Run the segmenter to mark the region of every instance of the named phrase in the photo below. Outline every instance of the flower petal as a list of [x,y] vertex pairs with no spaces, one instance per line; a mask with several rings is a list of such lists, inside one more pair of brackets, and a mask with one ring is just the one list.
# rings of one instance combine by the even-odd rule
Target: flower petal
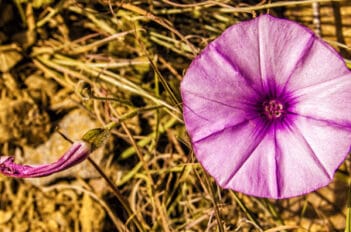
[[[259,49],[258,26],[258,17],[256,19],[239,23],[232,26],[227,29],[215,40],[209,46],[214,46],[217,51],[227,62],[219,65],[218,69],[225,68],[229,64],[242,75],[239,75],[246,80],[242,83],[249,86],[259,92],[262,88],[260,72],[260,57],[258,53]],[[212,64],[208,64],[210,68],[216,68]]]
[[[282,19],[278,19],[268,15],[263,15],[258,18],[258,34],[257,34],[259,46],[258,50],[259,54],[261,77],[263,80],[264,87],[267,89],[274,88],[285,85],[291,74],[304,57],[309,51],[315,39],[314,34],[306,28],[296,23]],[[274,79],[275,83],[271,84],[270,80]]]
[[326,185],[331,181],[336,170],[350,151],[351,134],[347,131],[326,124],[302,117],[298,117],[295,121],[295,126],[289,127],[277,127],[273,130],[269,130],[265,136],[256,148],[228,182],[224,187],[242,192],[251,195],[278,199],[296,196],[310,192]]
[[328,122],[329,124],[333,124],[346,127],[351,128],[351,73],[325,82],[302,89],[298,90],[294,93],[298,102],[292,110],[295,114],[304,116],[316,120]]
[[[249,120],[237,125],[226,129],[201,140],[194,142],[193,147],[199,161],[202,165],[216,180],[222,187],[226,187],[227,183],[230,179],[240,168],[250,156],[253,150],[254,151],[264,136],[267,128],[258,120]],[[241,185],[245,185],[245,183],[241,183]],[[246,184],[250,186],[250,183]]]
[[345,75],[350,72],[347,68],[342,58],[335,50],[319,38],[316,38],[313,43],[307,54],[303,57],[296,67],[289,80],[287,86],[290,91],[294,91],[299,89],[308,87],[326,82]]
[[[247,159],[246,162],[241,165],[239,169],[234,173],[223,187],[225,188],[232,189],[251,195],[258,196],[262,197],[279,198],[279,187],[277,183],[278,178],[277,174],[277,170],[276,157],[276,150],[275,129],[270,128],[265,135]],[[237,156],[242,152],[238,150],[238,154],[232,154]],[[233,162],[232,160],[227,162]]]
[[211,134],[231,126],[234,126],[249,117],[248,110],[250,103],[249,99],[257,98],[257,93],[245,83],[244,79],[224,57],[218,53],[214,45],[210,45],[190,66],[181,84],[181,91],[183,102],[183,107],[184,119],[189,133],[194,141],[204,138]]
[[313,119],[304,117],[296,117],[295,122],[296,127],[300,132],[300,134],[303,134],[304,138],[316,155],[318,159],[325,168],[331,178],[337,169],[344,160],[351,150],[351,127],[341,127],[336,125],[321,121],[317,121]]
[[247,83],[257,90],[260,90],[261,88],[268,89],[276,86],[269,81],[273,79],[278,86],[284,86],[295,68],[312,46],[315,37],[311,31],[301,25],[282,19],[278,19],[268,15],[263,15],[255,19],[237,24],[227,29],[220,37],[213,41],[219,53],[228,60],[230,64],[234,66],[242,75],[246,80]]
[[280,191],[279,196],[285,198],[304,194],[313,191],[330,183],[333,177],[335,171],[345,158],[349,150],[351,135],[349,132],[330,127],[325,127],[305,118],[299,117],[295,122],[296,126],[277,132],[278,147],[280,151],[277,155],[277,167],[278,171]]

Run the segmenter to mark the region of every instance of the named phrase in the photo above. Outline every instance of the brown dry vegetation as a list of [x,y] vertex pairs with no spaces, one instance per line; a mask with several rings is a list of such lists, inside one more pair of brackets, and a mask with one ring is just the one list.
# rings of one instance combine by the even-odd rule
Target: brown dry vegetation
[[[103,126],[111,122],[117,122],[109,139],[103,147],[91,154],[92,162],[86,161],[72,169],[49,177],[30,180],[15,179],[0,176],[0,231],[230,231],[344,231],[346,222],[349,167],[348,160],[341,166],[332,184],[316,192],[300,197],[283,200],[273,200],[261,199],[222,189],[204,172],[192,153],[181,115],[181,100],[179,94],[179,84],[186,69],[196,54],[230,25],[262,13],[269,13],[297,21],[313,29],[319,24],[313,24],[312,1],[254,1],[136,0],[104,1],[64,0],[0,1],[0,154],[15,155],[17,161],[23,163],[44,163],[53,161],[70,146],[56,131],[56,127],[74,141],[90,129]],[[338,49],[349,64],[351,57],[351,1],[320,1],[320,15],[321,37]],[[108,183],[94,167],[96,162],[110,182]],[[114,192],[109,184],[114,186]]]

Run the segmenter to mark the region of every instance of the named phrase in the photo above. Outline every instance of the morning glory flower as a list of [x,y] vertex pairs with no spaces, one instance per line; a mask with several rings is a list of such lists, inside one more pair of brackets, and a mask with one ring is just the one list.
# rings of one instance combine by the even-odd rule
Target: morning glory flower
[[23,165],[14,163],[14,157],[10,156],[0,156],[0,173],[7,176],[13,177],[24,178],[41,177],[50,175],[54,173],[62,171],[71,167],[81,162],[87,158],[90,153],[90,146],[88,142],[83,141],[79,141],[74,143],[70,148],[60,159],[55,162],[50,164],[34,165]]
[[181,93],[183,101],[183,114],[186,127],[191,140],[195,155],[204,168],[212,176],[220,186],[254,196],[272,198],[285,198],[301,195],[315,190],[330,183],[336,170],[344,160],[350,151],[351,139],[351,75],[340,56],[328,45],[306,28],[294,22],[265,15],[232,26],[206,47],[201,54],[194,59],[187,71],[181,84]]

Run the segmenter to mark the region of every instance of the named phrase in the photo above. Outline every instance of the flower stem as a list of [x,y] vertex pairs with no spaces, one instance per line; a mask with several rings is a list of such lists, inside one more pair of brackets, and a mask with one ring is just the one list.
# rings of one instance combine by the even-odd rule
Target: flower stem
[[225,231],[224,229],[220,215],[219,209],[216,201],[214,192],[207,173],[204,173],[204,178],[210,194],[211,194],[211,197],[212,203],[214,207],[216,220],[217,220],[218,229],[220,232],[224,232]]
[[123,196],[119,191],[114,185],[104,172],[99,166],[99,165],[95,163],[96,162],[89,157],[87,159],[99,173],[103,179],[104,179],[111,189],[113,193],[118,200],[122,205],[123,207],[127,212],[129,217],[131,217],[132,220],[139,231],[145,231],[142,225],[138,219],[128,203],[124,198]]
[[348,188],[347,200],[347,204],[346,219],[345,232],[351,232],[351,166],[349,166],[349,173]]
[[252,216],[249,210],[238,196],[234,191],[230,191],[230,192],[233,196],[235,200],[241,209],[245,214],[251,221],[256,227],[262,231],[262,229],[260,225],[256,219]]
[[351,232],[351,177],[349,181],[348,192],[347,206],[346,219],[345,232]]

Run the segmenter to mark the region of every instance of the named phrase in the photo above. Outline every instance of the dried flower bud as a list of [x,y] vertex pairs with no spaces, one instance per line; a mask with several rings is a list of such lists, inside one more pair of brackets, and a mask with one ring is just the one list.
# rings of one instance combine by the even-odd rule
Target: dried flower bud
[[66,153],[57,161],[53,163],[48,164],[36,165],[23,165],[14,163],[14,157],[4,156],[0,157],[0,173],[1,173],[7,176],[14,177],[22,178],[41,177],[50,175],[54,173],[62,171],[71,167],[81,162],[86,159],[89,155],[91,151],[91,145],[88,143],[83,141],[79,141],[74,143]]

